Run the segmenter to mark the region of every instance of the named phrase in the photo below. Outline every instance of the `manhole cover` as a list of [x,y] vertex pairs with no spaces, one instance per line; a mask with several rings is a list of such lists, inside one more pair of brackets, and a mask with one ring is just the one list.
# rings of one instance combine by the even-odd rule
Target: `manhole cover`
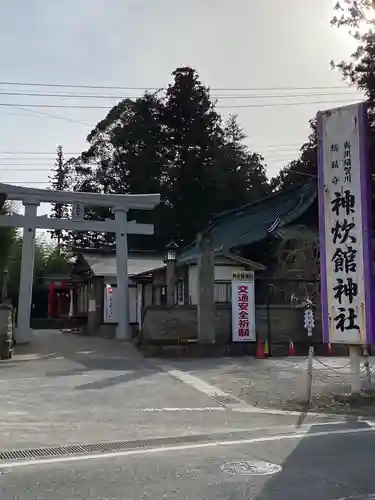
[[281,466],[272,463],[260,461],[233,461],[225,463],[221,466],[221,470],[230,474],[235,475],[270,475],[278,473],[282,470]]

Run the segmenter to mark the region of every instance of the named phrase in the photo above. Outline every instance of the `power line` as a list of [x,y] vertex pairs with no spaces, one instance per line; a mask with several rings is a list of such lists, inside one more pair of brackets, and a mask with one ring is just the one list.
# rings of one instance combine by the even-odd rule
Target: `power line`
[[70,122],[75,123],[92,126],[93,126],[97,125],[92,123],[73,119],[68,117],[64,117],[59,115],[52,114],[31,109],[26,109],[25,107],[18,105],[13,106],[17,109],[20,109],[25,111],[28,113],[36,114],[37,115],[50,118],[57,119]]
[[[33,151],[29,152],[21,151],[13,151],[9,150],[7,151],[0,151],[0,154],[11,154],[30,155],[52,155],[56,156],[56,152],[37,152]],[[64,156],[67,155],[77,155],[82,153],[80,152],[69,152],[65,153],[64,151]]]
[[[56,151],[34,151],[4,150],[0,150],[0,154],[23,155],[43,155],[56,156]],[[258,148],[277,148],[281,147],[294,148],[294,147],[299,148],[303,142],[296,141],[296,142],[287,143],[269,144],[261,144],[256,147]],[[83,151],[69,152],[64,152],[64,156],[69,155],[80,155]]]
[[50,170],[45,168],[44,169],[38,168],[37,169],[27,168],[21,167],[23,168],[5,168],[4,169],[2,165],[0,165],[0,172],[27,172],[32,174],[38,172],[38,173],[51,174],[55,172],[51,169]]
[[[6,157],[0,158],[0,166],[29,166],[30,168],[34,166],[53,166],[55,161],[54,157],[51,154],[51,159],[47,162],[45,157],[42,157],[40,161],[36,158],[29,158],[23,157],[16,158],[10,157],[12,158]],[[266,150],[254,147],[250,147],[249,150],[253,152],[257,152],[260,154],[270,156],[278,155],[282,154],[287,155],[300,153],[300,150],[298,148],[287,150]],[[75,157],[65,159],[65,163],[66,162]]]
[[[274,107],[283,107],[294,106],[309,105],[324,104],[328,105],[336,103],[337,104],[353,103],[352,99],[348,100],[313,101],[280,103],[272,103],[250,104],[228,105],[220,105],[215,107],[220,108],[241,108]],[[53,108],[76,109],[104,109],[108,110],[112,108],[107,106],[91,105],[82,105],[60,104],[34,104],[31,103],[27,104],[22,104],[23,107],[38,108]],[[5,107],[16,107],[20,105],[16,103],[0,103],[0,106]]]
[[[50,167],[46,165],[25,166],[24,164],[0,164],[0,170],[17,171],[23,171],[33,173],[31,172],[39,171],[48,172],[48,170],[53,168],[52,164]],[[11,167],[16,167],[14,168]]]
[[275,103],[253,104],[229,105],[221,105],[216,107],[223,109],[224,108],[253,108],[276,107],[286,107],[290,106],[311,105],[324,104],[328,105],[333,104],[340,104],[353,103],[353,100],[335,100],[331,101],[314,101],[304,102],[282,103]]
[[[92,99],[136,99],[141,96],[106,95],[92,94],[45,93],[25,92],[0,91],[0,95],[9,96],[45,97],[66,98],[76,98],[83,99],[87,98]],[[286,94],[277,94],[273,95],[267,94],[240,95],[212,95],[212,99],[251,99],[274,98],[294,98],[298,97],[323,96],[330,96],[345,95],[350,96],[350,92],[342,92],[314,93],[308,92],[310,93]]]
[[48,113],[39,111],[32,109],[27,109],[20,105],[14,105],[10,106],[24,111],[29,114],[26,115],[22,113],[5,113],[1,112],[0,115],[13,116],[24,118],[30,118],[30,113],[37,116],[45,117],[67,121],[69,122],[92,126],[97,125],[91,122],[76,120],[71,118],[53,114]]
[[[56,83],[18,82],[0,81],[0,85],[7,85],[25,87],[25,86],[34,87],[69,88],[101,89],[124,90],[136,90],[140,91],[155,90],[165,90],[167,87],[137,87],[125,86],[103,85],[66,84]],[[296,86],[266,87],[210,87],[210,90],[219,91],[265,91],[269,90],[273,91],[280,90],[314,90],[337,89],[345,89],[354,88],[347,85],[341,85],[339,86],[310,86],[294,87]]]
[[25,181],[27,180],[21,181],[16,181],[4,180],[0,180],[0,183],[9,184],[26,184],[25,188],[28,185],[33,184],[33,185],[37,184],[38,185],[43,184],[48,184],[48,181]]

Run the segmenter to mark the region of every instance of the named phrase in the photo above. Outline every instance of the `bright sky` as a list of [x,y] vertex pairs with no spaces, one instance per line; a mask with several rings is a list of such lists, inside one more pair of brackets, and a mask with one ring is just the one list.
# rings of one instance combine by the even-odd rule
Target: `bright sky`
[[[85,149],[85,138],[93,125],[105,115],[106,109],[88,109],[54,106],[104,106],[110,108],[118,99],[5,95],[6,92],[33,93],[115,95],[120,97],[140,95],[140,90],[128,90],[27,86],[15,86],[14,82],[53,84],[134,87],[165,87],[170,81],[170,73],[178,66],[187,65],[196,69],[204,83],[212,88],[215,96],[242,96],[218,100],[224,114],[237,113],[253,150],[262,153],[267,161],[269,176],[273,175],[290,160],[295,158],[309,131],[308,121],[319,110],[359,100],[359,93],[345,87],[337,71],[329,70],[330,59],[347,58],[355,45],[344,31],[329,27],[329,22],[335,0],[258,0],[189,0],[185,2],[173,0],[67,0],[60,2],[48,0],[14,0],[0,4],[1,81],[13,84],[0,83],[0,181],[42,187],[47,186],[49,169],[54,160],[56,146],[61,143],[68,157]],[[52,107],[29,107],[31,103]],[[241,88],[252,90],[229,90]]]

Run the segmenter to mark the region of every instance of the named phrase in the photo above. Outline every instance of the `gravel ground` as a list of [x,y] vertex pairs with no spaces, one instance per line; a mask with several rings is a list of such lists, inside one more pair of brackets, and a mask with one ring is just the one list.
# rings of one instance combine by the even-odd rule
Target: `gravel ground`
[[[257,360],[249,357],[235,358],[184,360],[177,360],[172,362],[175,367],[192,374],[253,406],[289,410],[306,410],[307,380],[307,359],[299,357]],[[349,358],[314,358],[313,369],[312,400],[309,407],[309,411],[317,411],[341,413],[348,413],[375,416],[375,396],[372,392],[375,388],[375,383],[368,384],[364,365],[361,366],[361,376],[366,394],[356,398],[346,397],[350,390],[350,375]],[[375,371],[375,357],[370,359],[370,371]]]

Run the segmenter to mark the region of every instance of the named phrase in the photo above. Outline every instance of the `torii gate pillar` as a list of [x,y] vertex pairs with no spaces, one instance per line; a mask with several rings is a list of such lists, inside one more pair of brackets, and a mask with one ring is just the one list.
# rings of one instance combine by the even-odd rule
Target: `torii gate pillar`
[[129,302],[128,279],[128,252],[126,226],[127,226],[127,214],[126,210],[115,210],[116,238],[116,253],[117,275],[117,294],[116,298],[118,306],[117,309],[117,325],[116,338],[123,340],[131,340],[131,331],[129,321]]
[[30,220],[30,225],[25,225],[23,232],[23,236],[20,279],[19,290],[18,310],[17,315],[17,326],[15,334],[16,343],[21,344],[29,342],[30,338],[30,317],[32,302],[32,294],[34,267],[35,247],[35,219],[37,215],[37,210],[39,203],[24,203],[25,209],[25,220]]

